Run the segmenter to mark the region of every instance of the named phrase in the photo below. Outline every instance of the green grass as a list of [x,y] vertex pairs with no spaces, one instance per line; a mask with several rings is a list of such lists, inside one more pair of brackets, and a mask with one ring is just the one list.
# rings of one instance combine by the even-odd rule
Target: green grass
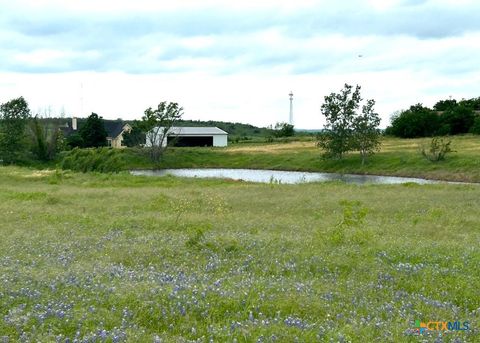
[[326,160],[321,158],[321,152],[315,145],[315,141],[305,141],[282,144],[256,144],[241,146],[236,145],[226,148],[183,148],[172,149],[167,152],[161,167],[168,168],[214,167],[229,168],[249,168],[329,172],[363,174],[418,177],[443,180],[475,182],[480,182],[480,136],[462,136],[452,137],[452,147],[455,152],[448,154],[445,161],[433,163],[424,158],[419,151],[419,146],[428,143],[431,139],[402,139],[388,138],[384,139],[381,151],[370,158],[367,164],[362,167],[359,155],[354,153],[348,154],[343,160]]
[[4,167],[0,169],[0,210],[2,214],[0,256],[0,340],[41,342],[83,340],[143,342],[231,341],[246,342],[301,341],[405,342],[432,341],[440,334],[435,332],[423,338],[408,334],[415,321],[470,321],[472,331],[444,333],[443,341],[479,342],[480,336],[480,270],[480,216],[480,187],[473,185],[370,185],[360,186],[337,183],[291,185],[255,184],[223,180],[134,177],[123,173],[115,174],[56,172]]
[[298,141],[287,141],[283,143],[272,143],[232,144],[226,148],[169,148],[162,161],[156,165],[149,161],[147,151],[128,149],[112,151],[103,148],[96,156],[95,151],[85,152],[78,150],[66,154],[61,165],[64,169],[73,169],[79,171],[113,171],[133,169],[172,168],[248,168],[346,173],[420,177],[432,179],[473,182],[480,182],[480,136],[466,135],[452,137],[452,148],[455,152],[447,155],[446,160],[435,163],[429,161],[420,154],[419,146],[428,143],[431,139],[406,139],[384,138],[381,151],[370,158],[366,165],[362,166],[358,154],[353,153],[340,160],[325,160],[321,158],[321,151],[315,146],[315,142],[304,137]]

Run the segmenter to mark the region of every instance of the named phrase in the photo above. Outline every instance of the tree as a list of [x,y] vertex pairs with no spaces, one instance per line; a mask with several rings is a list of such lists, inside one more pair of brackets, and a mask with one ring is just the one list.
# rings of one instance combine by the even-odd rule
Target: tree
[[146,139],[147,146],[150,146],[150,154],[152,161],[157,163],[167,148],[167,136],[171,129],[178,120],[180,120],[183,114],[183,108],[179,107],[178,103],[172,102],[168,103],[164,101],[158,104],[156,109],[149,108],[145,110],[141,125],[144,131],[147,132]]
[[470,130],[471,133],[473,134],[480,135],[480,116],[477,116],[475,119],[473,124]]
[[444,111],[448,110],[457,106],[457,101],[454,99],[449,99],[445,100],[441,100],[436,103],[433,108],[436,111]]
[[62,131],[53,124],[53,127],[49,127],[36,116],[32,120],[30,125],[31,141],[31,149],[34,155],[41,161],[46,161],[54,159],[57,154],[65,149],[65,140]]
[[275,131],[274,133],[276,137],[289,137],[294,136],[295,132],[294,129],[294,125],[289,124],[289,123],[282,122],[280,123],[276,123],[275,127]]
[[70,149],[77,148],[77,147],[80,148],[84,146],[84,144],[82,136],[77,132],[76,132],[69,135],[66,140],[66,144]]
[[379,150],[380,144],[380,130],[378,129],[381,120],[378,114],[374,110],[375,100],[367,100],[366,104],[362,108],[362,113],[353,118],[353,125],[354,143],[355,149],[360,152],[362,163],[364,165],[367,157]]
[[32,151],[40,161],[47,161],[49,158],[49,154],[47,140],[47,133],[44,127],[38,119],[38,116],[35,116],[32,121],[31,124],[32,149]]
[[469,104],[461,101],[458,105],[447,109],[441,114],[440,118],[442,125],[442,130],[438,133],[444,134],[448,134],[453,135],[467,133],[470,129],[474,123],[475,115],[473,108]]
[[124,132],[123,135],[123,144],[128,147],[132,147],[139,146],[143,144],[145,144],[146,138],[146,136],[141,127],[141,125],[138,121],[134,121],[136,122],[132,123],[132,128],[130,132]]
[[102,117],[99,117],[96,113],[92,113],[87,119],[85,123],[79,131],[81,137],[83,142],[83,147],[99,147],[107,145],[107,133],[105,129]]
[[440,117],[436,112],[420,104],[411,106],[408,110],[401,111],[399,114],[394,115],[391,120],[391,126],[387,128],[387,133],[402,138],[412,138],[433,136],[438,133],[441,124]]
[[27,148],[26,131],[28,120],[31,116],[27,101],[22,96],[0,105],[0,158],[4,164],[9,164],[17,162],[22,154],[26,152]]
[[325,97],[325,101],[321,108],[322,113],[326,119],[326,123],[324,131],[320,134],[319,138],[318,145],[324,149],[326,157],[342,158],[345,153],[351,151],[359,151],[363,166],[368,156],[378,151],[380,144],[380,132],[378,128],[380,124],[380,117],[374,110],[375,101],[372,99],[366,101],[362,106],[362,111],[359,112],[362,100],[360,93],[361,87],[357,85],[354,91],[351,85],[345,84],[344,88],[338,93],[332,93]]
[[466,105],[466,106],[471,108],[475,111],[480,111],[480,97],[476,97],[478,98],[473,98],[466,100],[467,99],[463,99],[458,103],[462,104]]
[[332,93],[324,98],[324,103],[321,107],[321,113],[325,116],[326,122],[323,133],[319,136],[318,146],[325,150],[325,157],[342,158],[344,154],[352,149],[353,145],[353,120],[360,105],[361,100],[360,91],[361,87],[357,85],[354,91],[351,85],[346,84],[339,94]]

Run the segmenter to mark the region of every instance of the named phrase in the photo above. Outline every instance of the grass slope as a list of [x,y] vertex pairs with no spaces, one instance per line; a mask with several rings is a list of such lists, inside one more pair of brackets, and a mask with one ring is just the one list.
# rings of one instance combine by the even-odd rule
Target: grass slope
[[[428,143],[431,139],[400,139],[388,138],[384,139],[381,151],[370,158],[367,164],[362,167],[358,154],[349,154],[342,160],[325,160],[321,158],[321,152],[315,145],[314,141],[305,140],[297,142],[269,144],[256,144],[248,145],[242,144],[232,145],[227,148],[173,148],[167,151],[160,168],[190,168],[194,167],[249,168],[332,172],[383,175],[406,176],[445,180],[475,182],[480,182],[480,137],[468,135],[452,137],[452,147],[456,152],[448,155],[445,161],[433,163],[422,157],[419,151],[419,146]],[[132,157],[130,162],[125,163],[131,168],[143,168],[148,165],[148,161]]]
[[0,171],[0,210],[2,214],[0,256],[0,338],[10,341],[104,341],[121,342],[254,341],[310,342],[314,341],[399,342],[432,341],[441,334],[433,331],[422,339],[412,334],[413,321],[470,321],[471,331],[445,333],[441,340],[474,342],[480,339],[480,300],[479,293],[480,187],[471,185],[374,185],[358,186],[339,183],[288,185],[267,185],[217,180],[191,180],[168,177],[155,179],[124,174],[78,174],[2,167]]

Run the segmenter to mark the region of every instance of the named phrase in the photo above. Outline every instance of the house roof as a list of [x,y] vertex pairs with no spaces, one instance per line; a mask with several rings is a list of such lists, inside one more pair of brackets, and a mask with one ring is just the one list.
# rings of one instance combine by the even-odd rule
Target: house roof
[[173,127],[169,129],[169,134],[178,135],[228,135],[228,133],[222,130],[217,127]]
[[[121,120],[103,120],[104,127],[107,133],[107,137],[114,138],[118,137],[122,132],[125,125],[130,125],[126,122]],[[63,133],[66,137],[76,132],[79,132],[81,127],[82,127],[86,120],[85,118],[77,118],[78,122],[77,126],[78,128],[77,130],[73,130],[71,122],[71,119],[67,119],[68,121],[64,124],[59,127]]]
[[117,137],[121,132],[122,134],[123,129],[126,124],[125,122],[119,120],[117,121],[104,121],[104,126],[108,136],[113,138]]

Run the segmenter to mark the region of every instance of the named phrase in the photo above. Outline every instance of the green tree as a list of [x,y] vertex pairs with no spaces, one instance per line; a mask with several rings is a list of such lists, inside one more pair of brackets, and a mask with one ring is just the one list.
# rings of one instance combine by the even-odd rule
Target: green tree
[[403,138],[410,138],[434,136],[439,131],[441,123],[440,116],[434,111],[420,104],[412,106],[407,110],[402,111],[391,118],[391,126],[387,128],[387,134]]
[[66,145],[71,149],[76,148],[80,148],[84,146],[84,143],[81,135],[77,132],[70,134],[66,139]]
[[[362,104],[362,99],[360,93],[361,88],[358,84],[354,89],[352,85],[345,84],[344,88],[338,93],[332,93],[325,97],[325,101],[321,108],[322,113],[326,119],[326,124],[324,130],[319,136],[318,145],[325,150],[324,157],[342,158],[344,154],[350,151],[359,151],[363,165],[369,155],[374,154],[380,148],[380,132],[378,128],[380,123],[380,117],[374,110],[375,101],[371,99]],[[359,112],[360,106],[362,110]]]
[[31,141],[31,149],[34,155],[41,161],[46,161],[54,159],[57,154],[66,148],[63,132],[59,128],[54,125],[49,126],[36,115],[31,121],[30,129]]
[[380,141],[380,130],[378,129],[381,120],[378,114],[374,110],[375,100],[367,100],[365,104],[362,107],[362,113],[353,118],[353,124],[354,146],[360,153],[363,166],[368,156],[373,154],[379,150],[381,142]]
[[438,133],[453,135],[467,133],[473,125],[475,117],[474,111],[470,104],[461,101],[458,105],[447,109],[441,114],[440,118],[442,125],[442,130]]
[[102,117],[99,117],[96,113],[92,113],[87,119],[84,125],[80,128],[79,133],[82,139],[83,143],[83,147],[99,147],[107,145],[107,133],[105,129]]
[[274,133],[276,137],[289,137],[294,136],[295,133],[294,129],[294,125],[289,124],[289,123],[282,122],[280,123],[276,123]]
[[123,135],[123,144],[128,147],[134,147],[139,146],[146,143],[146,136],[144,131],[142,129],[141,124],[137,121],[136,121],[131,125],[133,129],[129,132],[124,132]]
[[14,99],[0,105],[0,158],[4,164],[9,164],[17,162],[20,158],[27,150],[26,128],[27,126],[28,120],[31,116],[27,101],[22,97]]
[[49,154],[51,159],[53,158],[59,153],[63,151],[67,148],[66,140],[63,133],[59,128],[55,128],[55,130],[54,131],[50,137],[49,150]]
[[448,110],[457,106],[457,101],[454,99],[449,99],[445,100],[441,100],[436,103],[433,108],[436,111],[444,111]]
[[480,116],[477,115],[471,128],[470,131],[473,134],[480,135]]
[[36,115],[32,120],[31,125],[32,151],[37,158],[42,161],[47,161],[49,158],[49,150],[47,142],[47,133],[44,126],[40,121]]
[[171,102],[169,103],[164,101],[158,104],[156,109],[149,108],[145,110],[141,125],[144,131],[147,132],[146,139],[146,143],[150,148],[150,156],[153,162],[159,162],[160,159],[167,147],[167,137],[169,132],[176,122],[181,119],[184,109],[177,104],[179,103]]
[[463,104],[471,108],[475,111],[480,111],[480,97],[476,97],[478,98],[473,98],[466,100],[467,99],[462,99],[459,104]]
[[338,93],[332,93],[324,98],[324,103],[321,107],[321,113],[325,116],[326,122],[323,132],[319,137],[318,144],[325,152],[324,157],[342,158],[344,154],[353,148],[353,120],[360,105],[361,100],[360,91],[361,87],[357,85],[354,91],[351,85],[345,84],[344,88]]

